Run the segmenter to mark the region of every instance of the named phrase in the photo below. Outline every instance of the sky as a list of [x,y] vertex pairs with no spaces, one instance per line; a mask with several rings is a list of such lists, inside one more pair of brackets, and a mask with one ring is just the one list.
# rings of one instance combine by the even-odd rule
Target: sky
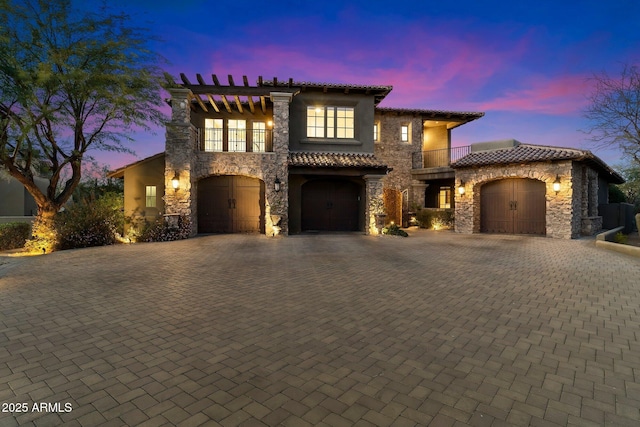
[[[458,146],[487,141],[513,138],[525,143],[589,149],[612,166],[621,163],[621,152],[596,146],[587,136],[588,123],[582,115],[593,85],[591,79],[597,72],[617,76],[625,64],[640,64],[640,2],[636,0],[576,0],[534,1],[462,0],[447,2],[426,0],[366,1],[303,1],[283,0],[276,2],[239,0],[224,2],[197,0],[113,0],[108,3],[115,11],[128,13],[136,24],[147,28],[162,40],[152,42],[152,47],[168,61],[164,68],[175,77],[184,72],[193,82],[197,72],[208,78],[215,73],[224,81],[230,73],[238,83],[245,74],[253,84],[260,75],[267,79],[374,85],[393,85],[393,90],[379,106],[387,107],[484,112],[485,117],[452,130],[452,145]],[[164,150],[164,128],[153,133],[138,132],[132,147],[137,156],[120,154],[96,155],[99,160],[115,168]]]

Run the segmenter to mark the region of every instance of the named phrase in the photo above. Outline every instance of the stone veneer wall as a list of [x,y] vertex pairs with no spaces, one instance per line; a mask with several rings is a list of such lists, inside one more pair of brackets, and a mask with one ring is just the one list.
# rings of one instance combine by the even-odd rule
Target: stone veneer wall
[[[278,215],[281,219],[279,226],[282,234],[288,234],[288,172],[287,159],[289,139],[289,104],[292,95],[288,93],[271,93],[273,104],[273,143],[274,151],[270,153],[233,153],[227,152],[217,153],[203,152],[199,150],[196,135],[196,129],[190,124],[189,89],[169,89],[172,99],[172,120],[166,124],[165,197],[165,207],[167,215],[185,215],[191,219],[193,235],[197,233],[197,186],[200,179],[215,175],[241,175],[261,179],[265,184],[265,231],[267,235],[275,235],[272,215]],[[175,192],[170,184],[176,170],[179,174],[180,182],[179,190]],[[281,183],[280,191],[276,192],[273,185],[277,176]]]
[[[580,207],[583,201],[576,197],[576,188],[581,191],[582,181],[579,177],[576,181],[574,168],[571,160],[553,163],[535,163],[519,165],[485,166],[478,168],[468,168],[456,169],[455,216],[455,231],[462,233],[480,233],[481,218],[480,217],[481,189],[483,185],[491,181],[508,178],[523,178],[536,179],[546,183],[546,235],[555,238],[574,238],[580,236],[581,226]],[[560,179],[561,187],[557,195],[553,189],[553,185],[557,175]],[[465,194],[460,196],[458,189],[461,182],[465,182]]]
[[364,177],[366,184],[366,190],[365,188],[367,202],[365,206],[365,217],[367,220],[365,227],[365,233],[368,235],[377,235],[378,231],[375,214],[376,214],[376,203],[382,203],[384,183],[383,182],[385,175],[365,175]]
[[[375,122],[380,124],[380,130],[379,141],[374,142],[374,155],[393,170],[382,179],[384,187],[391,188],[399,191],[408,190],[409,200],[406,205],[410,208],[413,203],[420,204],[420,200],[415,200],[416,196],[421,196],[413,189],[413,185],[418,185],[424,191],[424,183],[412,179],[411,171],[413,158],[413,153],[422,151],[422,136],[423,126],[421,117],[407,116],[386,113],[375,115]],[[401,125],[411,123],[411,142],[404,142],[400,141],[401,133]],[[422,194],[422,202],[420,206],[424,206],[424,194]]]

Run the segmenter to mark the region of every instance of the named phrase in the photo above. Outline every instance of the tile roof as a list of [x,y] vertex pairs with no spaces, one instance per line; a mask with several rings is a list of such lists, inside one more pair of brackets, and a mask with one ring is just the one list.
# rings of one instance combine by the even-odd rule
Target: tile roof
[[579,160],[594,157],[589,151],[567,148],[521,144],[514,147],[473,152],[452,163],[453,168],[502,164],[519,163],[525,163],[545,161],[572,160]]
[[520,144],[513,147],[506,148],[472,152],[452,163],[450,167],[455,168],[475,167],[493,165],[518,164],[526,163],[568,160],[584,161],[591,164],[608,173],[613,183],[621,183],[625,180],[600,159],[589,151],[570,148],[546,146],[527,144]]
[[388,169],[386,165],[376,158],[373,154],[357,153],[316,152],[290,152],[288,158],[288,166],[345,168],[354,167],[359,167],[381,169]]

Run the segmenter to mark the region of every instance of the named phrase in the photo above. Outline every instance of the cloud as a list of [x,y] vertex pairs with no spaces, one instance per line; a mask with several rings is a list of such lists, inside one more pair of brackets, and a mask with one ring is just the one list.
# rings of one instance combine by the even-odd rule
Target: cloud
[[582,109],[589,102],[586,96],[591,90],[591,84],[588,79],[588,75],[566,75],[554,78],[543,77],[539,76],[523,82],[522,87],[506,91],[503,95],[494,98],[477,104],[477,108],[483,111],[517,111],[556,115],[579,115]]

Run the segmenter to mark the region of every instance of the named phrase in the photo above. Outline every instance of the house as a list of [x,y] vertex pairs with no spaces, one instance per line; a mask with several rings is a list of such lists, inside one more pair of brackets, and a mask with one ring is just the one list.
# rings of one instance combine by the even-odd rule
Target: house
[[[165,152],[113,171],[109,176],[125,178],[125,212],[151,218],[162,213],[172,225],[181,218],[189,218],[193,233],[217,233],[256,232],[268,235],[323,231],[356,231],[372,234],[378,233],[375,215],[378,201],[383,199],[388,221],[400,222],[409,210],[422,208],[454,210],[463,217],[467,211],[473,217],[479,210],[471,201],[481,203],[482,184],[507,175],[482,176],[484,166],[461,161],[477,154],[469,147],[452,147],[452,130],[482,117],[484,113],[390,108],[378,106],[393,88],[386,86],[316,83],[258,79],[256,85],[250,85],[245,75],[242,84],[236,85],[232,76],[228,76],[228,84],[221,84],[216,74],[209,83],[199,74],[194,84],[183,73],[179,84],[170,79],[171,120],[167,123]],[[577,156],[571,159],[545,161],[548,167],[566,161],[590,166],[595,173],[610,171],[603,163]],[[559,197],[575,197],[568,189],[578,175],[555,169],[542,178],[546,182],[557,174],[562,175],[564,188]],[[482,223],[467,225],[463,219],[457,230],[463,232],[482,232]],[[455,190],[462,180],[469,189],[466,198]],[[544,234],[565,238],[568,234],[545,229]],[[545,198],[552,198],[545,184]]]
[[[16,221],[23,222],[31,222],[37,213],[37,205],[33,197],[20,182],[4,171],[0,169],[0,223],[12,222]],[[48,181],[42,178],[34,177],[36,184],[42,191],[46,191]]]

